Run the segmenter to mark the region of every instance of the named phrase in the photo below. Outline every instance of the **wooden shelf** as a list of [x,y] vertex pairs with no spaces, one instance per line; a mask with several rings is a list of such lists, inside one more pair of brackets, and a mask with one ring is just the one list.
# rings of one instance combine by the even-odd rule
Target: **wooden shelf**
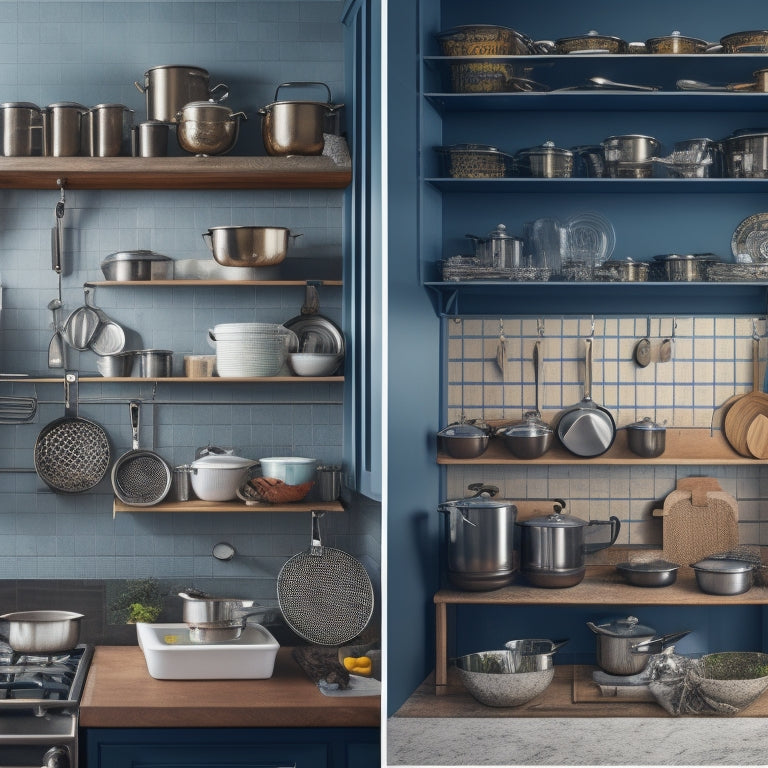
[[666,451],[657,458],[643,458],[631,452],[627,447],[627,431],[619,429],[613,446],[603,455],[592,458],[581,458],[567,451],[557,443],[544,455],[536,459],[525,460],[514,457],[505,447],[502,439],[492,438],[488,449],[482,456],[471,459],[456,459],[438,452],[437,463],[443,465],[486,465],[490,464],[513,465],[552,465],[575,464],[632,465],[695,465],[764,464],[764,461],[743,457],[732,449],[719,429],[712,430],[704,428],[666,428]]
[[[490,605],[503,606],[526,605],[548,605],[555,607],[570,605],[695,606],[718,605],[768,605],[768,587],[754,586],[744,594],[729,596],[712,595],[704,593],[698,588],[693,569],[684,564],[680,569],[675,584],[661,588],[645,588],[628,585],[616,569],[614,563],[588,564],[584,581],[572,587],[548,589],[529,586],[523,582],[487,592],[474,592],[446,589],[439,590],[434,597],[436,612],[436,657],[435,682],[438,687],[447,684],[447,606],[452,605]],[[622,549],[625,559],[629,559],[629,550]]]
[[[170,383],[175,384],[196,383],[219,384],[256,383],[338,383],[344,381],[344,376],[310,377],[292,376],[252,377],[187,377],[183,376],[171,377],[105,377],[85,374],[79,378],[79,383]],[[38,384],[63,382],[63,376],[56,378],[38,378],[32,377],[24,378],[0,379],[9,383],[33,383]]]
[[[434,675],[429,676],[416,690],[396,713],[394,717],[437,718],[452,718],[471,717],[475,718],[584,717],[627,717],[660,718],[673,717],[655,702],[627,701],[613,697],[581,696],[577,695],[577,678],[582,679],[596,668],[582,665],[556,665],[554,679],[546,690],[528,703],[517,707],[488,707],[478,702],[467,692],[453,667],[449,670],[446,685],[436,686]],[[768,696],[761,696],[736,717],[768,717]]]
[[162,287],[217,287],[224,286],[228,287],[245,286],[292,287],[304,287],[310,284],[321,286],[343,286],[343,280],[312,279],[300,280],[259,280],[195,279],[164,279],[162,280],[130,281],[88,281],[84,284],[89,287],[105,287],[109,288],[124,287],[137,287],[141,288]]
[[272,504],[267,502],[249,505],[241,501],[219,502],[209,502],[196,499],[184,502],[164,502],[150,506],[138,506],[126,504],[115,498],[113,504],[113,516],[117,513],[143,513],[147,512],[158,513],[203,513],[220,512],[224,513],[233,512],[241,513],[286,512],[343,512],[344,508],[340,502],[318,502],[306,501],[288,504]]
[[351,167],[336,165],[329,157],[234,157],[230,156],[204,157],[189,156],[148,158],[120,157],[93,158],[89,157],[0,157],[0,188],[58,190],[58,181],[62,180],[66,189],[153,189],[176,190],[228,189],[344,189],[352,182]]

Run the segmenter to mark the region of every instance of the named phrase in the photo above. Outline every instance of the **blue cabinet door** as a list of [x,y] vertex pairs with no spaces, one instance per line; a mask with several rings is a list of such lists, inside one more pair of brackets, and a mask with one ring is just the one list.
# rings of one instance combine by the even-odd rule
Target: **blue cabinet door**
[[374,768],[379,765],[379,730],[374,728],[346,729],[275,729],[166,729],[90,729],[84,729],[81,737],[84,743],[82,751],[86,756],[86,768],[203,768]]

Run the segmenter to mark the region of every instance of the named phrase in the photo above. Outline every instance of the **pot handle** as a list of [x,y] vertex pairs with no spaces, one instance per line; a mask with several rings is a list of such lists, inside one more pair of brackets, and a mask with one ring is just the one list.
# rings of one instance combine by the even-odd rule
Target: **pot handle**
[[209,344],[212,348],[216,349],[216,343],[217,341],[213,332],[213,329],[208,329],[207,338]]
[[469,498],[475,498],[484,495],[492,497],[496,496],[499,492],[499,488],[493,485],[481,483],[473,483],[468,486],[468,490],[475,491],[474,496]]
[[275,93],[274,101],[278,102],[278,94],[280,89],[286,87],[298,87],[319,86],[325,89],[327,93],[327,103],[329,107],[334,109],[343,105],[332,105],[331,102],[332,98],[330,89],[328,85],[322,82],[310,81],[297,81],[295,82],[289,82],[283,83],[277,86]]
[[137,81],[134,81],[134,84],[137,89],[140,93],[145,94],[146,90],[145,86],[144,86]]
[[603,634],[602,633],[598,627],[592,622],[587,620],[586,625],[595,635],[598,635]]
[[459,509],[453,504],[449,503],[442,503],[438,505],[438,512],[446,513],[454,510],[458,511],[461,518],[464,523],[473,527],[477,527],[477,525],[466,517],[464,516],[463,512]]
[[589,521],[588,527],[595,525],[604,525],[609,523],[611,527],[611,534],[610,541],[606,542],[590,543],[585,543],[582,550],[587,554],[591,554],[606,548],[614,544],[618,537],[620,531],[621,525],[619,518],[611,515],[608,521]]
[[201,235],[208,248],[213,252],[212,239],[212,232],[209,230]]
[[214,100],[219,103],[223,102],[228,99],[229,93],[229,86],[225,84],[221,83],[209,89],[209,96],[213,97],[216,91],[220,89],[224,89],[224,93]]

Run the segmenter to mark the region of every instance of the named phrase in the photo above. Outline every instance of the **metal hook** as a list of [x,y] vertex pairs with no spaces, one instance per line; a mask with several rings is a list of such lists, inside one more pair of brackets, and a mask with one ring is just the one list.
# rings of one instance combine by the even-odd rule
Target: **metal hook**
[[754,317],[752,320],[752,339],[758,341],[760,337],[758,332],[757,329],[757,321]]
[[590,335],[593,339],[595,335],[595,318],[593,313],[591,316],[591,326]]
[[537,318],[537,335],[540,337],[544,337],[545,333],[544,319],[540,318]]

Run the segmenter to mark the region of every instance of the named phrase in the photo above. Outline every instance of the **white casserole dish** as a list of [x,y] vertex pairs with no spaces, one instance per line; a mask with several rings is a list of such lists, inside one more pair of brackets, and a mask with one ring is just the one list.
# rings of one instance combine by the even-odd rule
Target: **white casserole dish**
[[236,498],[237,490],[248,478],[250,468],[257,465],[257,461],[241,457],[228,455],[209,455],[195,460],[191,465],[190,477],[193,491],[198,498],[205,501],[228,501]]
[[150,676],[156,679],[263,679],[272,677],[279,644],[267,629],[260,625],[247,624],[239,638],[218,644],[205,644],[193,643],[189,638],[189,627],[183,623],[156,624],[136,623],[138,643],[144,655]]

